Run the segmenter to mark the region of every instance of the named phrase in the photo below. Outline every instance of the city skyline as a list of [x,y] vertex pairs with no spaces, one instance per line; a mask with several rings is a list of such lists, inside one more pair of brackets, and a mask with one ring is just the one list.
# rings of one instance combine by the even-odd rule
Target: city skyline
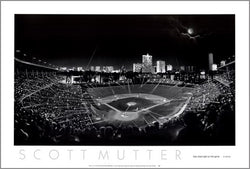
[[[186,65],[174,66],[170,64],[165,63],[169,63],[164,60],[159,60],[153,61],[153,56],[147,53],[146,55],[142,55],[142,62],[140,63],[133,63],[132,66],[132,70],[127,70],[129,71],[138,72],[136,73],[154,73],[152,74],[161,73],[166,73],[166,72],[175,70],[176,71],[195,71],[194,67],[196,68],[196,66],[190,65]],[[127,67],[123,67],[116,69],[114,69],[115,65],[102,65],[104,66],[96,65],[91,65],[88,67],[79,66],[67,67],[57,67],[58,70],[65,71],[87,71],[102,72],[111,73],[116,72],[120,72],[122,68],[126,68]],[[217,67],[224,66],[226,65],[226,61],[224,60],[219,61],[218,63],[214,63],[213,60],[213,53],[209,53],[208,56],[208,67],[207,71],[217,71]],[[203,71],[207,69],[196,69],[197,72],[198,71]],[[232,59],[234,59],[234,56],[232,56]],[[147,68],[149,70],[145,71]],[[231,62],[231,61],[232,60],[228,61]],[[143,68],[144,70],[144,72],[143,72]]]
[[[174,66],[170,64],[165,63],[169,63],[164,60],[159,60],[153,61],[153,56],[147,53],[146,55],[142,55],[142,62],[140,63],[133,63],[132,65],[133,69],[131,70],[134,72],[141,73],[154,73],[152,74],[161,73],[165,73],[168,71],[173,71],[171,70],[180,71],[186,71],[184,70],[191,71],[195,71],[193,65],[186,65]],[[75,70],[79,71],[79,69],[81,69],[80,71],[89,71],[87,70],[98,72],[120,72],[122,67],[118,69],[114,69],[114,66],[108,65],[110,66],[104,65],[105,66],[96,65],[92,65],[88,67],[90,68],[78,67],[61,67],[58,69],[63,70]],[[209,53],[208,56],[208,67],[207,71],[216,71],[218,67],[222,66],[222,67],[226,65],[226,61],[224,60],[219,61],[218,63],[214,63],[213,58],[213,53]],[[200,70],[195,70],[198,71],[203,71],[206,69],[198,69]],[[234,56],[231,57],[234,58]],[[148,69],[148,71],[145,70]],[[143,71],[144,68],[144,72]]]

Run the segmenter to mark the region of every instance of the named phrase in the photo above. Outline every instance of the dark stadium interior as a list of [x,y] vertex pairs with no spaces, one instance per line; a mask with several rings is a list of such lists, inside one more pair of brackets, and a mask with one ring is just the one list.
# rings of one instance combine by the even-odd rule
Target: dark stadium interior
[[[199,146],[204,145],[235,145],[235,30],[235,20],[234,15],[161,15],[55,15],[15,15],[15,35],[14,116],[14,145],[153,145],[176,145],[180,146],[189,145]],[[152,59],[150,72],[142,72],[147,70],[147,63],[142,61],[144,56]],[[158,70],[158,60],[164,60],[164,70]],[[143,62],[139,71],[133,67],[133,63]],[[165,67],[165,59],[168,64]]]

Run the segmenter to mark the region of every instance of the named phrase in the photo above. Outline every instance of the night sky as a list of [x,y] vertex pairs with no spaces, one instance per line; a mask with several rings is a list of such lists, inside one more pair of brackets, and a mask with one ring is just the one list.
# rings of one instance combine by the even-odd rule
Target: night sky
[[32,56],[53,64],[60,66],[84,66],[91,65],[96,66],[113,65],[116,69],[124,65],[129,69],[132,69],[132,64],[136,62],[141,62],[143,54],[148,53],[153,56],[153,61],[155,65],[156,60],[165,60],[167,64],[172,64],[173,66],[190,65],[198,66],[200,68],[207,68],[208,60],[208,52],[214,53],[214,58],[215,62],[219,63],[219,61],[235,54],[235,15],[15,15],[15,49],[18,49],[27,54],[27,58]]

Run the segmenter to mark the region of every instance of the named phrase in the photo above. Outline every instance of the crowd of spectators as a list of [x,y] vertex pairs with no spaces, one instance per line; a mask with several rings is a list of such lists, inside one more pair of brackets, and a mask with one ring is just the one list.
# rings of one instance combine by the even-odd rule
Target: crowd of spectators
[[93,112],[91,108],[91,99],[88,93],[85,93],[79,85],[64,84],[60,83],[61,77],[51,73],[36,75],[27,72],[15,77],[15,145],[76,145],[124,145],[235,145],[235,89],[224,85],[216,81],[208,81],[194,88],[193,95],[189,102],[185,111],[179,116],[167,120],[163,123],[155,122],[144,127],[137,127],[132,125],[124,126],[114,126],[111,122],[104,125],[98,123],[94,124],[93,120],[98,118],[98,115]]
[[42,77],[32,76],[26,73],[15,77],[15,136],[16,136],[15,140],[17,144],[34,144],[45,143],[48,141],[43,141],[43,139],[48,137],[53,140],[60,136],[63,132],[66,126],[70,126],[73,128],[83,128],[91,123],[91,118],[92,114],[88,112],[88,107],[86,106],[86,102],[83,98],[83,94],[80,86],[74,85],[68,85],[60,83],[61,78],[50,73],[47,74]]
[[229,86],[234,83],[235,79],[235,71],[233,70],[229,70],[231,71],[227,71],[218,75],[214,77],[215,79],[216,80],[228,86]]

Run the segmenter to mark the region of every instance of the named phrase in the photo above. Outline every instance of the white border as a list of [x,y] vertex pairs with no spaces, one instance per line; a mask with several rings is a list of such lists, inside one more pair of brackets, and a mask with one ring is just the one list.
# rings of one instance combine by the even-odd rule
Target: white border
[[[249,49],[249,2],[245,1],[238,2],[234,1],[206,1],[202,2],[192,1],[178,1],[174,2],[170,1],[159,1],[155,2],[147,1],[122,1],[118,2],[112,1],[91,1],[80,2],[78,1],[73,2],[65,1],[53,1],[49,2],[41,1],[34,2],[26,1],[21,2],[13,1],[2,1],[1,20],[1,37],[2,50],[1,53],[1,84],[2,88],[1,99],[1,149],[2,167],[61,167],[59,168],[70,167],[80,168],[87,167],[98,167],[88,165],[101,165],[105,164],[120,165],[133,165],[140,164],[166,168],[171,167],[191,167],[196,168],[209,167],[222,167],[226,168],[243,167],[249,167],[249,95]],[[65,146],[61,147],[45,146],[29,146],[27,147],[13,146],[13,128],[14,124],[13,119],[14,109],[13,107],[14,85],[14,14],[236,14],[236,113],[236,146],[164,146],[143,146],[137,147],[131,146],[121,147],[111,146],[107,147],[103,146],[98,147],[82,146],[71,147]],[[98,150],[106,150],[110,151],[110,160],[98,160]],[[232,158],[201,158],[195,159],[193,155],[228,155]],[[126,149],[127,156],[127,160],[117,160],[115,154],[117,150],[121,150]],[[49,159],[48,152],[54,149],[60,153],[59,160],[53,160]],[[182,160],[176,160],[174,154],[175,150],[180,150],[182,154]],[[37,154],[43,159],[39,160],[32,158],[35,149],[41,149]],[[26,154],[26,160],[20,160],[21,155],[19,153],[19,149],[24,149]],[[152,155],[155,158],[147,161],[148,155],[145,150],[153,149]],[[161,160],[160,155],[162,149],[164,154],[167,149],[167,160]],[[87,149],[86,159],[82,161],[81,149]],[[71,161],[69,159],[67,150],[74,149]],[[139,150],[137,160],[134,159],[134,154],[133,150]],[[120,167],[118,166],[108,166],[111,167]]]

